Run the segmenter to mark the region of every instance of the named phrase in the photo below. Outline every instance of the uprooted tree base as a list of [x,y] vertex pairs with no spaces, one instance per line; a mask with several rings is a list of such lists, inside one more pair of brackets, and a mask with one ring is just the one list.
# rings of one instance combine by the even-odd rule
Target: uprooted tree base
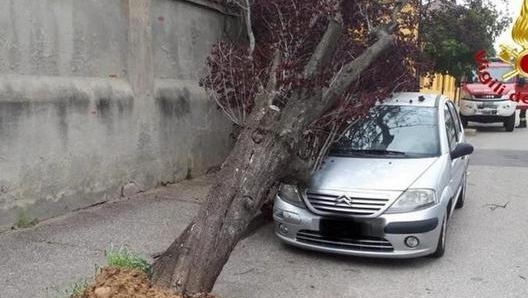
[[[145,273],[135,269],[127,269],[121,268],[107,267],[102,269],[100,273],[96,276],[94,283],[90,285],[84,290],[82,294],[71,297],[72,298],[183,298],[181,296],[164,289],[159,288],[153,285]],[[198,294],[189,298],[215,298],[215,295],[205,294]]]

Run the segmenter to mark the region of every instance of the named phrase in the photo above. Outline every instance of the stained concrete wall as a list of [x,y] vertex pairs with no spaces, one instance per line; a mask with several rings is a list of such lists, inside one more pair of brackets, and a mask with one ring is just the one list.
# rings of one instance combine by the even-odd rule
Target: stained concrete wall
[[132,182],[140,189],[183,179],[189,174],[197,175],[222,162],[232,145],[229,137],[231,126],[198,85],[197,81],[211,45],[227,32],[232,32],[237,26],[235,17],[222,13],[222,7],[200,1],[166,0],[0,0],[0,123],[0,226],[10,225],[21,217],[42,219],[101,202],[120,194],[123,185]]

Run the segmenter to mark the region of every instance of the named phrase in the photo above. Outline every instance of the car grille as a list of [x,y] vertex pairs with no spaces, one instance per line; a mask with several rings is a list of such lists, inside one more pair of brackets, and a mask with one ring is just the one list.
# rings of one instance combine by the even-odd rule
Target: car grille
[[388,203],[389,199],[377,198],[359,198],[343,196],[308,192],[307,197],[308,201],[313,208],[319,211],[344,214],[366,216],[374,214],[382,209]]
[[495,94],[476,94],[475,97],[477,99],[488,99],[501,98],[501,95]]
[[316,231],[301,230],[296,234],[297,241],[305,243],[328,247],[338,248],[352,250],[361,251],[384,252],[393,252],[393,247],[390,242],[383,238],[362,238],[358,239],[345,237],[325,236]]

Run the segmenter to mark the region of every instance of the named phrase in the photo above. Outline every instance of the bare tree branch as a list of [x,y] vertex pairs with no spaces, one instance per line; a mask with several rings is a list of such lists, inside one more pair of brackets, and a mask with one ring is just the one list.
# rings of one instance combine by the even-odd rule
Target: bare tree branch
[[276,73],[281,60],[281,54],[279,49],[278,48],[275,52],[275,53],[270,71],[270,78],[269,80],[267,89],[270,90],[275,90],[277,85],[277,78]]
[[246,28],[250,44],[249,47],[249,54],[251,57],[255,48],[255,39],[254,34],[252,29],[251,14],[251,5],[249,0],[245,0],[246,4],[246,11],[245,15],[246,19],[245,24],[246,22]]
[[378,31],[379,40],[365,50],[362,54],[352,61],[344,66],[342,72],[339,72],[333,80],[333,84],[324,92],[323,101],[327,105],[333,102],[337,97],[345,92],[350,85],[350,84],[359,79],[359,75],[386,50],[393,44],[395,37],[383,30]]
[[342,71],[337,74],[332,80],[332,83],[328,89],[324,91],[323,102],[328,105],[333,102],[339,95],[343,94],[352,83],[358,80],[361,73],[385,51],[391,47],[395,40],[395,36],[392,34],[398,27],[398,18],[403,7],[411,1],[409,0],[402,0],[396,2],[394,11],[391,17],[391,20],[385,28],[380,27],[375,30],[378,40],[364,51],[362,54],[355,59],[344,66]]
[[[252,28],[251,13],[251,4],[250,0],[229,0],[229,3],[232,3],[238,6],[243,11],[246,28],[247,33],[249,41],[249,53],[250,57],[251,57],[254,51],[256,42]],[[241,1],[245,1],[242,4]]]
[[260,92],[261,96],[257,96],[255,99],[255,106],[257,109],[266,107],[267,106],[271,106],[273,101],[278,93],[280,93],[276,90],[277,84],[277,70],[280,64],[281,58],[281,51],[278,49],[276,49],[272,62],[269,74],[268,82]]
[[361,15],[365,17],[366,22],[368,31],[371,32],[372,30],[372,25],[370,19],[366,10],[366,4],[365,7],[365,11],[363,11],[361,4],[356,5],[358,6],[359,10]]
[[337,14],[334,18],[330,19],[327,29],[319,43],[316,48],[310,60],[306,66],[305,71],[306,76],[310,76],[316,73],[320,70],[321,66],[325,64],[331,56],[334,51],[340,36],[342,32],[342,18],[340,14]]

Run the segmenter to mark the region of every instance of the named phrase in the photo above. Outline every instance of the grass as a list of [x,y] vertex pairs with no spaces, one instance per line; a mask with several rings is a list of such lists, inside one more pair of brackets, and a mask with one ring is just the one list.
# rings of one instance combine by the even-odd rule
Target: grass
[[80,281],[73,284],[72,287],[69,292],[69,296],[67,297],[76,297],[81,295],[87,287],[88,285],[88,281],[84,280],[82,281]]
[[[150,277],[152,276],[152,271],[151,266],[148,261],[133,252],[125,246],[123,246],[117,250],[111,245],[110,249],[106,250],[105,253],[106,259],[109,267],[114,267],[140,270],[145,273]],[[60,290],[54,290],[55,294],[51,297],[56,298],[73,298],[80,297],[87,288],[90,283],[93,282],[93,278],[91,279],[83,279],[73,283],[67,289],[59,291]],[[102,271],[102,267],[95,265],[95,275]]]
[[112,247],[107,251],[105,253],[108,265],[109,266],[121,268],[136,269],[141,271],[145,273],[150,277],[152,273],[152,269],[150,263],[139,255],[132,252],[126,247],[122,246],[120,249],[116,250]]
[[70,287],[62,291],[56,290],[52,297],[55,298],[71,298],[80,297],[87,287],[88,287],[89,281],[85,279],[84,279],[73,283]]
[[38,219],[36,218],[29,217],[27,214],[23,213],[21,213],[15,223],[15,227],[20,229],[24,229],[33,227],[38,224]]

